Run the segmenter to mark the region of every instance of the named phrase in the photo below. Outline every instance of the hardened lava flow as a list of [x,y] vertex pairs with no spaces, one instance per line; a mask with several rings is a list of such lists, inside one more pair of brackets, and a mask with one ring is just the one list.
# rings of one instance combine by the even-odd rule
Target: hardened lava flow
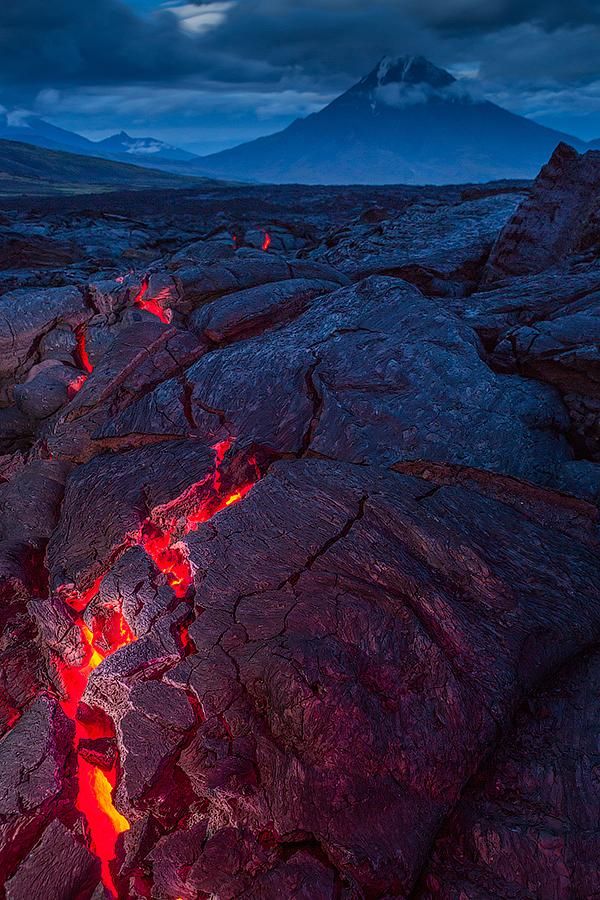
[[[90,748],[103,741],[113,744],[115,736],[113,723],[104,713],[91,709],[81,702],[91,673],[109,656],[137,639],[120,611],[116,609],[96,620],[91,631],[84,621],[84,611],[97,594],[100,586],[99,580],[88,592],[67,598],[87,652],[80,667],[61,666],[64,695],[61,705],[65,713],[75,723],[75,747],[77,758],[77,808],[85,817],[90,850],[100,859],[102,883],[113,897],[119,896],[110,864],[115,860],[118,836],[130,828],[130,822],[114,807],[113,794],[119,775],[119,761],[116,753],[106,759],[90,752]],[[163,519],[172,525],[158,525],[149,520],[144,522],[138,534],[127,540],[126,546],[140,545],[163,574],[177,598],[192,597],[193,570],[179,538],[246,496],[261,475],[255,460],[250,460],[252,475],[233,490],[223,491],[221,465],[232,443],[229,439],[214,446],[215,463],[213,472],[201,482],[193,486],[170,505]]]

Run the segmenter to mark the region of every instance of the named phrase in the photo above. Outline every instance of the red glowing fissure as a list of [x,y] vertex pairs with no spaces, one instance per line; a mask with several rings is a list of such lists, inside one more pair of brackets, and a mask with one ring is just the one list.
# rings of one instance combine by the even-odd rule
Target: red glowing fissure
[[79,364],[89,375],[93,370],[93,365],[92,365],[87,351],[86,340],[86,330],[85,326],[81,326],[76,330],[77,348],[77,353]]
[[269,233],[265,231],[264,233],[264,237],[262,245],[262,250],[266,252],[269,248],[271,244],[271,237]]
[[[75,723],[75,742],[78,784],[76,806],[86,819],[91,851],[100,859],[102,882],[113,897],[119,896],[110,867],[115,858],[118,836],[130,828],[129,821],[114,807],[113,794],[118,778],[118,759],[105,767],[90,762],[81,751],[81,741],[115,737],[112,721],[102,713],[98,715],[81,703],[91,674],[109,655],[137,640],[119,609],[94,617],[92,630],[84,623],[83,612],[99,592],[101,578],[85,594],[70,596],[68,600],[86,650],[84,661],[79,667],[71,668],[60,665],[65,697],[61,702],[64,712]],[[222,489],[221,464],[232,443],[229,439],[214,446],[215,460],[213,472],[209,477],[187,491],[162,513],[173,523],[172,527],[160,526],[149,520],[144,523],[137,538],[131,542],[142,546],[164,575],[178,598],[186,597],[193,583],[193,569],[179,538],[210,519],[217,513],[241,500],[252,488],[260,476],[258,466],[254,462],[254,478],[225,494]],[[193,645],[184,626],[181,636],[183,652],[190,652]],[[183,516],[176,516],[183,506]]]
[[79,668],[63,668],[61,673],[66,696],[61,705],[66,715],[74,722],[75,728],[74,744],[77,755],[77,786],[76,807],[83,815],[87,823],[91,851],[100,859],[102,883],[116,897],[117,893],[110,867],[115,852],[117,836],[130,828],[128,821],[115,809],[112,796],[117,780],[117,761],[105,770],[85,759],[80,750],[82,739],[115,738],[112,723],[103,716],[78,716],[80,702],[86,689],[91,672],[109,655],[134,640],[133,635],[120,613],[115,610],[114,617],[117,621],[112,630],[117,634],[109,650],[99,649],[96,642],[99,637],[87,628],[80,613],[75,620],[80,630],[86,651],[84,662]]
[[172,315],[170,310],[162,306],[161,301],[166,301],[170,299],[170,292],[168,287],[163,288],[155,297],[147,297],[149,287],[149,283],[148,279],[144,279],[140,288],[134,299],[134,305],[139,308],[147,311],[156,316],[162,322],[168,325],[171,321]]
[[67,396],[70,401],[81,389],[87,380],[88,375],[81,374],[73,379],[67,386]]

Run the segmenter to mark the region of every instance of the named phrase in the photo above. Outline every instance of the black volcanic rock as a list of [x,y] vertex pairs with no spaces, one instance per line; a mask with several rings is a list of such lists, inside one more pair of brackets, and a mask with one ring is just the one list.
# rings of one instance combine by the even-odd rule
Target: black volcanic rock
[[121,454],[98,456],[85,465],[79,466],[67,481],[60,523],[53,533],[48,548],[48,564],[54,587],[73,583],[79,590],[89,587],[119,551],[126,549],[129,536],[137,534],[145,520],[153,513],[162,509],[192,486],[203,482],[212,469],[214,454],[205,444],[169,441]]
[[487,346],[495,346],[499,338],[509,327],[530,326],[576,306],[581,301],[586,302],[590,296],[600,292],[600,265],[593,261],[590,265],[556,266],[538,274],[504,278],[495,284],[452,303],[452,307],[466,323],[475,329]]
[[[0,869],[4,880],[14,871],[22,872],[20,863],[57,812],[68,810],[74,800],[75,786],[67,761],[70,751],[73,727],[60,708],[56,700],[41,693],[23,713],[14,726],[0,741]],[[14,897],[23,896],[15,885]]]
[[468,788],[437,840],[418,898],[493,897],[558,896],[589,897],[600,891],[600,876],[596,862],[600,848],[597,827],[600,800],[596,741],[599,710],[600,662],[597,651],[582,656],[558,672],[543,689],[535,693],[518,712],[511,730]]
[[94,377],[86,380],[74,396],[43,426],[48,448],[62,457],[84,461],[99,450],[95,440],[101,428],[142,392],[150,390],[153,386],[189,365],[205,352],[205,346],[191,333],[163,323],[149,313],[135,313],[136,321],[125,321],[113,328],[104,323],[96,329],[101,334],[112,336],[94,368]]
[[523,192],[516,189],[501,195],[457,202],[454,198],[446,203],[416,202],[403,212],[375,224],[351,223],[329,235],[326,244],[313,251],[312,256],[338,268],[354,280],[374,274],[392,275],[409,281],[430,295],[450,295],[463,292],[470,283],[475,287],[482,264],[487,258],[499,232],[510,218],[523,197]]
[[81,292],[75,288],[51,288],[37,292],[25,290],[7,293],[0,297],[0,385],[9,376],[23,377],[36,360],[36,352],[40,339],[49,332],[61,325],[69,325],[72,329],[85,322],[90,314],[86,307]]
[[184,312],[189,312],[198,306],[222,296],[263,285],[295,279],[313,279],[332,282],[339,285],[348,283],[349,278],[324,261],[305,259],[296,259],[289,261],[283,256],[242,248],[232,259],[201,265],[187,266],[185,258],[172,263],[175,298],[172,305]]
[[[522,183],[413,189],[231,187],[149,197],[91,198],[7,208],[2,227],[76,246],[82,256],[55,267],[0,272],[3,347],[0,407],[0,895],[17,899],[110,900],[273,900],[356,900],[398,897],[560,900],[597,894],[597,651],[600,634],[598,319],[600,276],[578,179],[585,169],[589,199],[597,195],[590,158],[566,155],[552,185],[540,178],[527,202]],[[511,258],[502,233],[520,203],[524,232],[544,270],[488,278],[491,247]],[[450,77],[415,61],[400,71],[377,72],[383,86],[454,90]],[[558,196],[578,230],[572,246],[546,214]]]
[[[172,380],[131,405],[102,430],[103,439],[117,440],[128,436],[186,435],[190,429],[204,441],[213,442],[235,434],[240,446],[265,445],[280,453],[309,452],[363,464],[391,464],[398,461],[425,458],[492,469],[547,484],[553,483],[561,464],[570,458],[559,437],[567,423],[566,412],[554,392],[516,377],[495,377],[482,359],[483,352],[473,332],[405,282],[390,278],[373,278],[313,301],[307,312],[286,326],[206,355],[186,371],[190,413],[186,415],[180,382]],[[495,426],[493,443],[487,439],[485,431],[492,408]]]
[[200,307],[190,318],[190,324],[193,330],[207,342],[218,344],[223,344],[249,337],[275,325],[283,324],[299,316],[315,298],[331,292],[339,286],[331,281],[303,278],[290,278],[289,280],[256,287],[231,294]]
[[56,526],[62,502],[65,482],[70,466],[62,460],[40,459],[32,459],[4,482],[0,484],[0,535],[6,539],[20,539],[34,546],[44,546]]
[[38,420],[44,420],[63,407],[70,399],[73,386],[77,386],[80,373],[72,366],[64,365],[60,360],[48,359],[31,367],[25,383],[14,386],[13,395],[16,405],[26,416]]
[[6,884],[6,900],[22,900],[26,898],[51,897],[57,900],[70,900],[74,897],[84,896],[90,897],[100,878],[100,866],[97,858],[59,821],[55,820],[46,830],[38,844],[33,848],[16,873]]
[[[567,305],[529,325],[506,329],[490,357],[493,366],[502,371],[518,372],[554,386],[561,392],[571,420],[571,440],[579,456],[600,463],[600,292],[596,291]],[[600,497],[600,470],[589,481],[589,496]]]
[[[172,672],[169,681],[187,686],[200,700],[207,720],[180,761],[200,799],[218,803],[209,786],[218,784],[239,832],[272,829],[282,842],[294,835],[311,835],[341,873],[356,880],[364,892],[408,894],[439,825],[526,686],[538,681],[600,616],[600,599],[588,578],[596,568],[595,553],[572,535],[567,553],[564,536],[535,521],[535,514],[515,515],[511,507],[462,488],[445,487],[432,494],[430,483],[353,466],[310,461],[277,465],[238,508],[187,540],[191,560],[198,568],[197,584],[203,612],[189,630],[198,651]],[[548,582],[542,605],[535,586],[559,555],[564,580],[553,603]],[[222,751],[208,726],[222,718],[228,723]],[[218,893],[218,869],[204,889]],[[250,760],[259,777],[249,779],[244,759]],[[569,614],[584,630],[568,628]]]
[[581,155],[567,144],[560,144],[550,160],[537,177],[530,195],[524,201],[500,234],[488,262],[486,278],[488,282],[507,275],[522,275],[541,272],[559,263],[571,254],[588,251],[596,259],[600,248],[600,152],[590,151]]
[[513,368],[539,380],[554,384],[564,393],[580,393],[600,401],[600,293],[596,293],[549,318],[529,326],[523,326],[507,331],[502,340],[495,348],[494,357],[496,364],[502,362],[506,368]]

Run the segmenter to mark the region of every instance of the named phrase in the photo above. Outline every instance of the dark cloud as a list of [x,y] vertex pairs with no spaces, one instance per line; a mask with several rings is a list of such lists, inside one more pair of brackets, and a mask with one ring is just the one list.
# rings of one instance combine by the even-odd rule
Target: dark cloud
[[178,19],[168,10],[148,18],[140,16],[120,0],[50,0],[3,0],[0,10],[0,76],[4,82],[25,85],[111,83],[127,80],[167,80],[192,74],[202,67],[201,49],[197,41],[182,31]]
[[424,25],[455,35],[486,33],[529,22],[535,23],[548,30],[553,30],[600,23],[600,3],[596,0],[525,0],[446,0],[409,0],[404,6],[406,11],[412,11]]
[[169,129],[187,122],[191,130],[206,126],[218,131],[219,123],[255,134],[259,126],[267,132],[295,116],[312,110],[368,72],[383,54],[421,53],[440,65],[454,67],[453,72],[469,71],[484,92],[521,112],[559,117],[561,103],[572,106],[578,92],[598,83],[598,48],[600,44],[600,0],[431,0],[174,0],[0,0],[0,82],[5,86],[0,102],[34,106],[58,120],[62,110],[75,117],[106,121],[113,109],[119,127],[161,125]]
[[[520,26],[529,26],[559,42],[562,35],[576,29],[590,27],[598,37],[600,22],[600,0],[419,0],[267,0],[240,0],[231,9],[222,27],[206,36],[206,47],[226,46],[236,57],[244,58],[249,54],[267,61],[277,68],[298,67],[302,72],[326,75],[343,73],[360,74],[380,56],[386,53],[412,53],[437,54],[439,62],[448,62],[455,54],[477,56],[481,39],[509,34],[519,44],[521,36]],[[588,63],[597,66],[597,54],[588,55]],[[546,61],[552,68],[550,56]]]
[[[196,75],[237,83],[259,79],[267,83],[294,76],[296,81],[362,75],[382,54],[412,52],[436,55],[438,62],[448,63],[452,54],[478,53],[472,35],[483,37],[529,22],[545,31],[600,25],[600,0],[528,0],[320,0],[232,0],[228,2],[173,2],[159,6],[154,15],[141,15],[121,0],[4,0],[0,8],[0,77],[5,83],[27,85],[101,84],[133,81],[166,82]],[[197,34],[181,25],[212,20],[222,23]],[[184,6],[188,11],[183,18],[175,13]],[[195,18],[189,11],[196,8],[199,12]]]

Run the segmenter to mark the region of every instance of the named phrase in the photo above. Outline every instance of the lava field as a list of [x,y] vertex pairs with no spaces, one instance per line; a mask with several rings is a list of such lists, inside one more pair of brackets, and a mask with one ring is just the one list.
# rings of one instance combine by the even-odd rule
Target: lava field
[[0,897],[10,900],[370,900],[397,897],[415,900],[559,900],[600,897],[600,552],[600,152],[579,154],[562,144],[534,182],[431,188],[230,187],[2,202],[0,214]]

